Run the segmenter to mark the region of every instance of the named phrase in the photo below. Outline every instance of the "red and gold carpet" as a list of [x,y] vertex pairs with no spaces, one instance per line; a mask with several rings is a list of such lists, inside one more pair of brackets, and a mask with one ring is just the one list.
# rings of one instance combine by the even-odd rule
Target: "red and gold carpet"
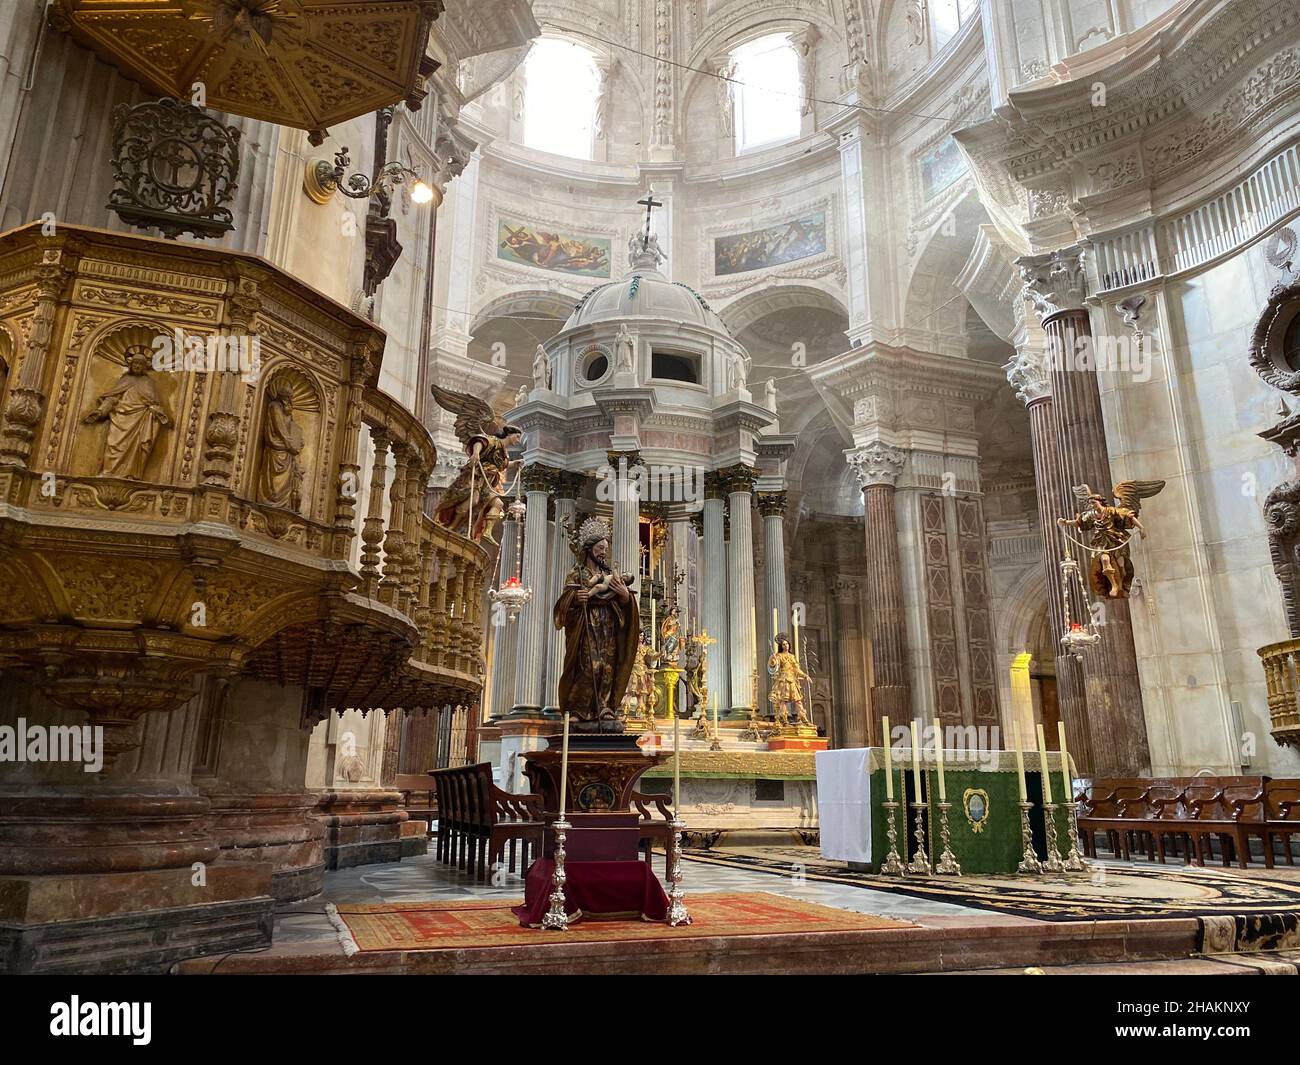
[[511,910],[520,903],[511,900],[428,903],[342,904],[328,908],[346,953],[376,951],[458,949],[491,946],[534,946],[544,941],[586,942],[637,941],[679,938],[855,931],[917,927],[909,922],[827,907],[762,892],[750,893],[702,893],[686,899],[693,923],[673,929],[664,924],[629,920],[586,920],[572,925],[564,934],[520,927],[519,919]]

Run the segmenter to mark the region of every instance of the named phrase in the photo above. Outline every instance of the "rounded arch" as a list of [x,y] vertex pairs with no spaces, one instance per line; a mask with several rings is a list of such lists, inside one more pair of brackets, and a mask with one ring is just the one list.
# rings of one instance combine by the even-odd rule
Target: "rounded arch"
[[796,281],[773,278],[764,281],[760,289],[738,297],[716,309],[734,336],[768,315],[784,310],[811,308],[833,312],[843,318],[847,326],[849,319],[848,309],[841,300],[823,288]]
[[961,354],[965,351],[967,299],[955,283],[968,261],[981,225],[989,221],[988,215],[972,185],[941,215],[923,240],[923,245],[907,282],[903,319],[904,326],[917,342],[923,343],[929,337],[936,345],[955,349],[944,353]]
[[474,312],[469,332],[472,337],[489,322],[495,319],[517,317],[534,317],[557,318],[562,323],[572,311],[576,301],[572,295],[548,289],[524,289],[510,292],[491,299]]
[[997,646],[1002,653],[1017,654],[1029,651],[1037,659],[1042,651],[1052,647],[1052,633],[1048,610],[1050,606],[1046,576],[1041,565],[1036,563],[1026,569],[1008,591],[1001,610],[996,611],[996,632]]

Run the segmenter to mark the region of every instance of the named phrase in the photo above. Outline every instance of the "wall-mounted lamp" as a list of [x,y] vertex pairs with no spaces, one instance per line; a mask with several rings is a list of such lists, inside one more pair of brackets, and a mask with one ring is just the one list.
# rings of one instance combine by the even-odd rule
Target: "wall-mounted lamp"
[[345,146],[336,153],[333,166],[326,160],[309,161],[304,179],[304,190],[313,201],[319,204],[328,202],[335,190],[352,199],[367,199],[394,186],[411,182],[410,197],[416,204],[425,204],[434,200],[437,191],[422,179],[417,171],[402,163],[396,161],[385,164],[373,180],[358,172],[344,178],[350,163],[348,150]]

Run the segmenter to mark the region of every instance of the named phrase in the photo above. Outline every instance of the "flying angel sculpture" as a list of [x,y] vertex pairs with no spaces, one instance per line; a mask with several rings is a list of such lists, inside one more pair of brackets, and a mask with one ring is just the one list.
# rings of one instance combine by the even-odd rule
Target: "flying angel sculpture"
[[523,430],[498,417],[486,401],[474,396],[432,385],[432,394],[439,406],[455,414],[454,430],[466,453],[467,461],[442,497],[434,514],[434,522],[463,533],[478,543],[485,535],[494,544],[489,528],[502,510],[501,504],[502,492],[511,464],[507,447],[518,443]]

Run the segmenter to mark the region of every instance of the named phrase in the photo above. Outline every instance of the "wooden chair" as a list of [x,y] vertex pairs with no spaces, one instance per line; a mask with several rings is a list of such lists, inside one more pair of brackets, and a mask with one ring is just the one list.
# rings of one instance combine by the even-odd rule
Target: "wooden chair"
[[[670,796],[650,794],[633,791],[630,797],[631,804],[640,816],[641,839],[645,847],[646,861],[652,862],[654,841],[658,839],[662,840],[666,855],[670,852],[674,844],[674,835],[672,827],[673,816]],[[652,805],[661,816],[657,818],[649,811]]]
[[1283,843],[1283,852],[1286,864],[1290,866],[1295,865],[1291,842],[1292,834],[1300,836],[1300,785],[1293,785],[1285,782],[1271,781],[1266,787],[1264,802],[1264,818],[1261,825],[1251,827],[1263,836],[1265,863],[1268,868],[1274,868],[1274,855],[1273,840],[1280,839]]

